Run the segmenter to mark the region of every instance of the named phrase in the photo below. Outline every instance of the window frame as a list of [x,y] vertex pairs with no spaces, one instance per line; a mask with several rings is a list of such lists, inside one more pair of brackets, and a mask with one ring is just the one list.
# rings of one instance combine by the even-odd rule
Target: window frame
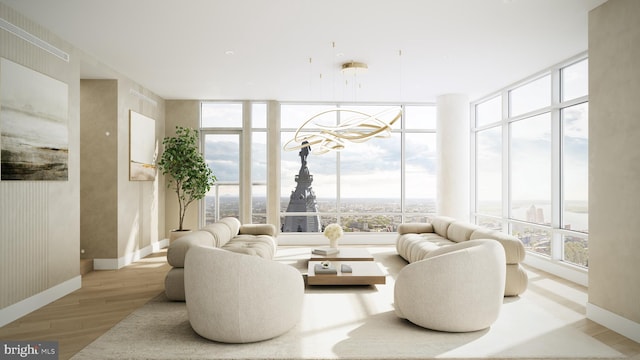
[[[562,87],[561,70],[583,61],[588,61],[587,53],[584,52],[529,77],[473,102],[471,114],[472,169],[471,200],[472,217],[476,223],[498,223],[501,230],[510,233],[517,227],[523,226],[542,231],[548,231],[550,235],[550,255],[546,256],[527,250],[527,260],[548,271],[559,274],[576,282],[586,284],[587,266],[575,264],[565,258],[565,237],[573,237],[588,240],[588,232],[580,232],[562,228],[564,207],[563,181],[564,177],[563,156],[563,124],[561,114],[563,110],[579,104],[588,103],[588,94],[563,101],[561,97]],[[539,115],[546,112],[551,114],[551,160],[551,224],[537,224],[515,219],[510,215],[512,182],[511,171],[511,140],[510,125],[517,121]],[[485,214],[478,210],[478,154],[476,143],[478,133],[493,128],[501,128],[502,136],[502,202],[501,217]],[[512,116],[510,110],[510,95],[512,91],[548,75],[551,76],[550,105]],[[502,118],[498,121],[476,126],[477,107],[497,97],[502,97]]]

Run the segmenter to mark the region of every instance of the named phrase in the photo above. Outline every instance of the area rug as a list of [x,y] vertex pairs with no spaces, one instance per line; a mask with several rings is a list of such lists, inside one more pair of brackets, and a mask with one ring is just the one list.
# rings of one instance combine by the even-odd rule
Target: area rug
[[[301,322],[290,331],[274,339],[250,344],[225,344],[213,342],[199,336],[190,328],[185,303],[170,302],[161,294],[136,311],[73,357],[78,359],[434,359],[438,358],[457,359],[491,358],[504,359],[625,359],[624,355],[581,331],[578,324],[584,321],[584,315],[567,308],[549,309],[549,304],[540,304],[528,297],[526,292],[519,297],[505,298],[499,319],[489,329],[468,333],[446,333],[424,329],[398,318],[393,311],[393,288],[395,275],[406,264],[391,248],[374,248],[374,257],[388,274],[385,285],[367,286],[306,286]],[[308,255],[309,249],[279,250],[277,259],[300,269],[304,273],[304,258]]]

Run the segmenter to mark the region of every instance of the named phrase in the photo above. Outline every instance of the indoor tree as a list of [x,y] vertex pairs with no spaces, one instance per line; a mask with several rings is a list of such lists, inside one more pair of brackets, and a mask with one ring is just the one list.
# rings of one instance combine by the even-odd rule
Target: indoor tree
[[168,137],[164,137],[163,142],[164,150],[160,159],[158,166],[163,175],[169,175],[169,180],[167,187],[174,190],[177,195],[179,206],[179,225],[177,231],[184,231],[183,227],[183,223],[186,211],[188,207],[192,202],[202,199],[217,180],[213,172],[207,165],[202,154],[200,153],[198,145],[199,136],[198,131],[193,129],[177,126],[176,129],[176,136]]

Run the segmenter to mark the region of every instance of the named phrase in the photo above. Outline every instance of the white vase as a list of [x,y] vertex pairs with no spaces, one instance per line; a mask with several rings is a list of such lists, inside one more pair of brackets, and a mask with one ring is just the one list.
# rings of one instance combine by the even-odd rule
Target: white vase
[[338,248],[338,239],[331,239],[330,242],[330,247],[333,248]]

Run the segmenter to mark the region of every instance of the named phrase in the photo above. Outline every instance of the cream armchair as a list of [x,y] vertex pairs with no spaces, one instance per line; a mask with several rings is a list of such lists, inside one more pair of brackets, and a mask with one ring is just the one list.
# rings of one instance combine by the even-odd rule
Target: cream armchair
[[275,261],[236,253],[212,247],[194,247],[187,252],[184,270],[186,306],[190,323],[195,332],[207,339],[228,343],[245,343],[269,339],[287,332],[297,324],[301,316],[304,287],[303,279],[299,271],[292,267]]
[[451,332],[464,332],[480,330],[489,327],[498,317],[503,300],[505,284],[505,253],[499,242],[492,240],[470,240],[433,250],[422,260],[409,264],[403,268],[397,276],[394,292],[396,313],[399,317],[404,318],[419,326],[435,330]]

